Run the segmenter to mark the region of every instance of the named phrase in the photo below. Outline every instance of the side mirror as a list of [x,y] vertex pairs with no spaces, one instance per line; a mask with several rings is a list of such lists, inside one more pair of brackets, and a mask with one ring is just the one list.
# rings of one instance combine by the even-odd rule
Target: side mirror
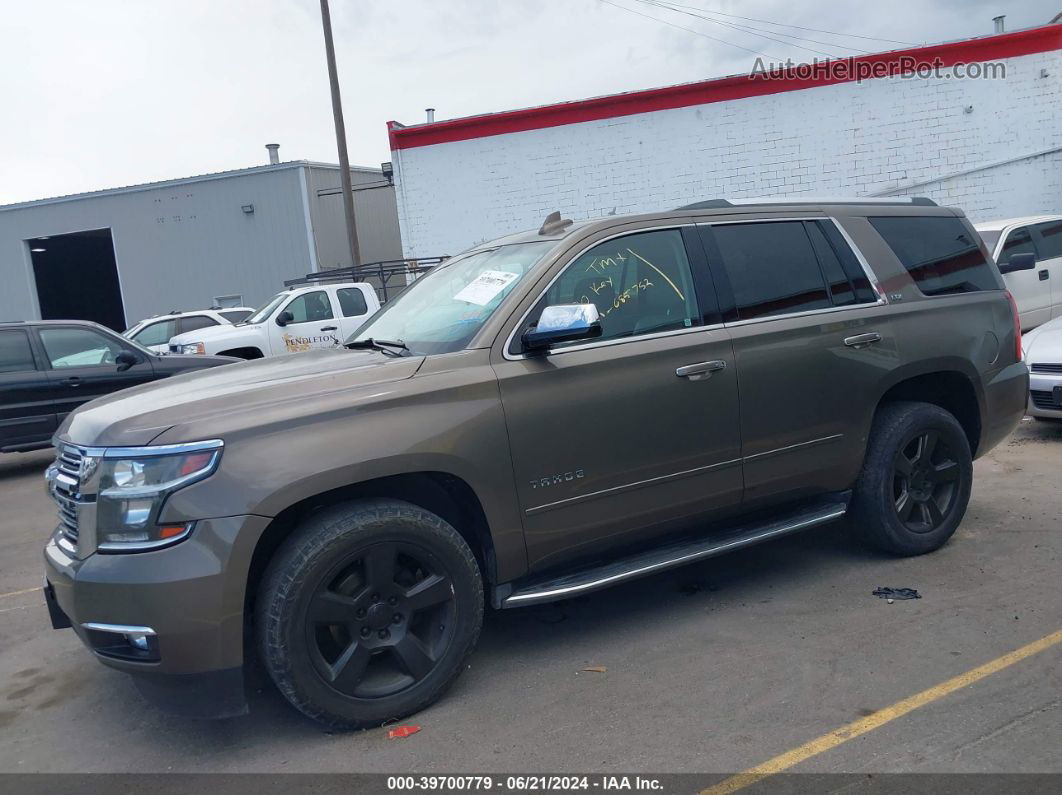
[[140,357],[136,354],[130,351],[122,351],[115,356],[115,363],[119,372],[124,372],[141,361]]
[[600,337],[602,333],[599,312],[594,304],[580,304],[549,305],[543,309],[537,325],[523,334],[522,339],[523,347],[526,352],[544,351],[556,344]]
[[276,321],[276,325],[283,327],[294,320],[294,315],[289,311],[286,310],[278,314]]
[[1006,262],[999,265],[999,269],[1002,274],[1033,269],[1036,263],[1036,259],[1035,254],[1026,252],[1012,255]]

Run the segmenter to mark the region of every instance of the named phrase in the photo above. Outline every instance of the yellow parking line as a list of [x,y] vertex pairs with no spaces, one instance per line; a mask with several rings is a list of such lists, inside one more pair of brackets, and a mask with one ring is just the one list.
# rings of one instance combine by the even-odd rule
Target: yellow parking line
[[866,717],[857,720],[788,751],[702,791],[701,795],[726,795],[737,791],[758,781],[786,770],[808,759],[882,726],[919,708],[938,700],[951,693],[975,683],[1016,663],[1062,642],[1062,629],[1027,645],[893,704]]
[[0,598],[10,597],[30,593],[43,590],[43,587],[39,586],[37,587],[31,588],[18,591],[0,594]]

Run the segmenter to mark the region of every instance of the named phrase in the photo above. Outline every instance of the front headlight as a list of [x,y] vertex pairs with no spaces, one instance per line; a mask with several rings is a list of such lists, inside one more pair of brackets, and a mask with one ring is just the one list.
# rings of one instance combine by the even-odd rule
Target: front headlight
[[102,552],[128,552],[154,549],[184,540],[192,531],[192,523],[169,525],[159,523],[158,519],[166,497],[175,491],[212,474],[217,467],[223,448],[221,439],[204,442],[153,447],[107,449],[98,461],[99,490],[96,509],[97,549]]
[[205,354],[205,346],[203,342],[194,342],[194,343],[181,344],[181,353],[186,354],[197,354],[201,355]]

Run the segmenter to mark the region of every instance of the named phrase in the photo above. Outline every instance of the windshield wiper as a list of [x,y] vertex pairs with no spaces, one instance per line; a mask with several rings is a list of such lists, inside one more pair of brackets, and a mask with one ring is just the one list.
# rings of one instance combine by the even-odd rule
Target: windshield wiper
[[[401,341],[383,340],[371,338],[344,343],[347,349],[374,349],[390,355],[401,356],[407,356],[411,355],[411,351],[405,343]],[[394,349],[405,352],[399,352]]]

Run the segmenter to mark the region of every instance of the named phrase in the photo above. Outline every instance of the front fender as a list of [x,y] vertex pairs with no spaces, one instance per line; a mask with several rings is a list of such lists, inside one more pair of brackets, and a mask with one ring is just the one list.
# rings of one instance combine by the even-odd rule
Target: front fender
[[315,397],[313,405],[304,405],[272,423],[260,416],[257,422],[237,423],[234,416],[226,422],[232,430],[200,433],[226,441],[220,467],[212,477],[172,494],[165,507],[163,521],[180,522],[212,517],[250,514],[269,517],[318,494],[388,476],[430,472],[447,474],[461,479],[478,495],[494,542],[499,579],[512,579],[526,571],[526,555],[505,423],[495,377],[484,352],[475,351],[482,364],[419,374],[407,380],[382,384],[371,393],[355,396],[342,392]]

